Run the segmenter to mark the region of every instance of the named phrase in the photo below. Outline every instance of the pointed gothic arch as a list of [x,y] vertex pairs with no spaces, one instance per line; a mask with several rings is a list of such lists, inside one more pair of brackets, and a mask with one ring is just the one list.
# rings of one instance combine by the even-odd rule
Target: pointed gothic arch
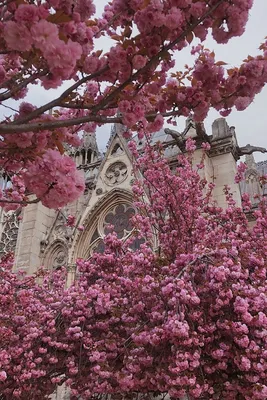
[[250,199],[250,200],[254,206],[258,204],[259,201],[258,196],[262,196],[263,192],[262,186],[260,182],[260,175],[258,171],[254,168],[250,168],[245,171],[245,192],[249,195]]
[[127,226],[127,222],[134,211],[132,193],[124,189],[114,188],[100,199],[93,208],[82,217],[81,221],[85,229],[81,232],[77,231],[73,240],[70,256],[69,263],[74,265],[76,258],[88,258],[92,249],[92,246],[100,244],[101,238],[102,240],[106,232],[105,231],[105,225],[112,221],[108,221],[112,218],[110,214],[116,215],[120,215],[120,222],[117,222],[119,236],[123,237],[130,232],[130,225]]
[[67,267],[68,263],[68,249],[65,242],[62,240],[58,239],[54,240],[51,244],[46,250],[43,257],[43,263],[46,268],[52,270],[56,269],[63,266]]
[[119,142],[115,142],[114,146],[111,149],[111,155],[113,156],[117,156],[123,153],[124,152],[122,148],[120,143]]

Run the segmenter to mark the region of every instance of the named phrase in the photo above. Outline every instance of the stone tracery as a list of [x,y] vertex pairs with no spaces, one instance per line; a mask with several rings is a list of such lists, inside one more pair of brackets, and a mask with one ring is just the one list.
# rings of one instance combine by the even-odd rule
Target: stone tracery
[[49,268],[50,269],[56,269],[60,267],[65,266],[67,267],[68,259],[68,249],[66,245],[62,242],[58,240],[53,243],[45,257],[45,266]]
[[112,225],[114,230],[120,239],[127,235],[132,229],[132,225],[130,219],[134,214],[135,213],[134,209],[130,206],[126,204],[119,204],[109,211],[106,215],[104,220],[103,229],[105,234],[109,233],[108,225]]
[[114,185],[122,183],[126,178],[128,174],[127,168],[125,164],[124,163],[120,161],[121,162],[116,162],[112,164],[108,167],[106,172],[105,175],[105,180],[108,185]]
[[126,203],[117,203],[107,210],[104,210],[101,214],[98,221],[97,227],[94,233],[91,238],[90,243],[90,253],[95,252],[103,253],[105,247],[103,239],[105,235],[112,231],[116,232],[119,239],[126,237],[131,233],[132,229],[132,225],[130,219],[135,214],[135,210],[130,204]]
[[19,225],[19,222],[16,213],[11,213],[13,214],[7,214],[5,217],[4,227],[2,233],[0,243],[0,255],[4,255],[10,252],[15,252],[16,245],[17,241]]

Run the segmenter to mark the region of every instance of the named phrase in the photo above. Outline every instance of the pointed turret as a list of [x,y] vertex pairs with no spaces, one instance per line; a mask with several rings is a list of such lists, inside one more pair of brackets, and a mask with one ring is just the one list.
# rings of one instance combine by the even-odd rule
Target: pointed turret
[[[255,161],[253,154],[246,154],[245,157],[245,162],[247,166],[247,170],[245,172],[244,176],[244,180],[240,182],[240,186],[241,194],[247,193],[248,194],[253,205],[255,206],[258,204],[259,200],[259,196],[261,196],[263,192],[262,187],[260,180],[261,173],[260,172],[257,164]],[[246,145],[249,146],[251,145]]]
[[255,160],[253,154],[247,154],[245,157],[245,162],[247,166],[248,169],[252,169],[256,171],[257,171],[257,168]]
[[81,145],[77,150],[74,155],[76,162],[77,166],[85,166],[93,163],[99,160],[101,157],[97,144],[96,137],[95,133],[88,132],[84,132]]
[[[127,131],[127,130],[126,126],[121,123],[114,123],[111,128],[110,136],[106,146],[107,148],[108,149],[113,139],[116,135],[123,135],[123,133]],[[122,115],[122,113],[118,112],[117,115],[117,117],[121,117]]]

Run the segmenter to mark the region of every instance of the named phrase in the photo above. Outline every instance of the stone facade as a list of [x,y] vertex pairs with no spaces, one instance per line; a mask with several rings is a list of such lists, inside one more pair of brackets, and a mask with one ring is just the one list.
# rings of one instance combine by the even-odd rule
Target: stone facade
[[[75,158],[77,166],[85,174],[86,189],[83,196],[77,201],[58,211],[48,209],[40,203],[31,204],[23,209],[19,217],[15,214],[2,215],[0,252],[14,251],[16,260],[16,269],[24,269],[28,274],[32,274],[41,265],[53,269],[63,265],[67,266],[69,270],[69,282],[75,277],[75,261],[78,257],[88,258],[94,249],[101,251],[107,224],[112,223],[121,237],[127,236],[130,232],[129,218],[133,212],[131,186],[133,180],[132,169],[132,158],[127,145],[127,141],[123,138],[121,125],[114,125],[105,155],[100,154],[97,145],[95,135],[86,133],[83,138],[83,143],[78,150],[66,150]],[[195,154],[196,164],[201,156],[200,144],[204,141],[210,141],[211,149],[205,161],[205,167],[201,172],[209,182],[215,182],[214,198],[220,206],[225,206],[225,199],[223,193],[223,188],[225,184],[230,186],[237,204],[241,205],[240,187],[234,183],[234,177],[236,173],[236,163],[238,159],[238,148],[234,128],[229,128],[225,119],[221,118],[214,121],[212,127],[212,135],[208,137],[202,124],[197,124],[189,117],[186,123],[185,130],[181,133],[167,129],[158,132],[153,135],[152,144],[161,141],[164,147],[164,153],[170,163],[171,167],[175,167],[178,154],[184,151],[184,142],[186,138],[191,137],[195,139],[199,147]],[[69,214],[75,215],[77,224],[74,228],[66,227],[66,219]],[[136,143],[142,152],[143,141]],[[81,225],[85,227],[83,231],[77,228]]]

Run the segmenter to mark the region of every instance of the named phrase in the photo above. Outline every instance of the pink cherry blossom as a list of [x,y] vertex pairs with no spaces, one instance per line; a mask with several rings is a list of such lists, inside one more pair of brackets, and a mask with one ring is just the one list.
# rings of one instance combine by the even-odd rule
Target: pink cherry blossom
[[[255,216],[255,226],[251,230],[245,212],[234,204],[229,188],[224,188],[227,206],[224,210],[214,203],[212,193],[214,186],[201,177],[193,164],[195,143],[191,138],[187,144],[188,155],[178,155],[176,171],[171,171],[167,160],[162,157],[162,146],[145,146],[141,154],[135,151],[136,142],[132,142],[130,147],[136,156],[134,167],[138,176],[142,167],[143,178],[135,182],[133,190],[137,212],[132,220],[137,235],[143,241],[139,249],[131,250],[132,238],[120,240],[113,231],[105,237],[105,252],[94,254],[87,260],[77,259],[77,280],[70,286],[65,288],[66,270],[57,270],[50,273],[41,268],[33,278],[12,273],[12,258],[8,256],[1,260],[0,275],[2,284],[0,288],[1,340],[0,362],[1,392],[6,395],[31,396],[34,391],[36,399],[51,395],[56,387],[64,382],[74,396],[87,397],[119,393],[133,398],[137,392],[181,397],[188,394],[193,400],[201,397],[214,398],[266,399],[266,364],[267,352],[265,343],[267,314],[266,267],[266,200],[262,198]],[[47,153],[42,165],[51,175],[49,159],[59,168],[59,162],[54,153]],[[75,216],[69,215],[66,220],[73,226]],[[156,238],[160,251],[154,252],[153,245]],[[205,147],[200,164],[205,163]],[[17,191],[22,190],[18,180]]]
[[61,156],[56,150],[48,150],[45,155],[34,163],[29,163],[26,171],[21,173],[28,189],[34,193],[47,207],[56,208],[63,206],[66,202],[66,201],[71,202],[78,198],[84,190],[84,182],[82,174],[76,170],[76,164],[69,156]]
[[135,55],[133,58],[132,63],[133,61],[133,66],[135,69],[139,69],[144,67],[147,61],[146,58],[140,55]]
[[34,6],[36,5],[20,4],[16,11],[15,12],[15,18],[17,22],[26,23],[31,24],[39,20],[38,11],[38,7]]
[[32,38],[29,30],[25,25],[21,23],[17,23],[13,21],[8,21],[5,25],[4,31],[5,39],[6,42],[9,49],[13,50],[22,51],[27,51],[31,49],[32,43]]
[[44,50],[48,47],[54,44],[58,39],[58,29],[56,25],[47,21],[43,19],[38,22],[32,25],[31,30],[32,37],[33,39],[34,45],[42,50]]
[[2,381],[2,382],[6,380],[7,379],[7,375],[5,371],[0,371],[0,381]]
[[68,215],[66,221],[66,226],[70,226],[71,227],[75,226],[76,220],[74,216],[72,215]]

